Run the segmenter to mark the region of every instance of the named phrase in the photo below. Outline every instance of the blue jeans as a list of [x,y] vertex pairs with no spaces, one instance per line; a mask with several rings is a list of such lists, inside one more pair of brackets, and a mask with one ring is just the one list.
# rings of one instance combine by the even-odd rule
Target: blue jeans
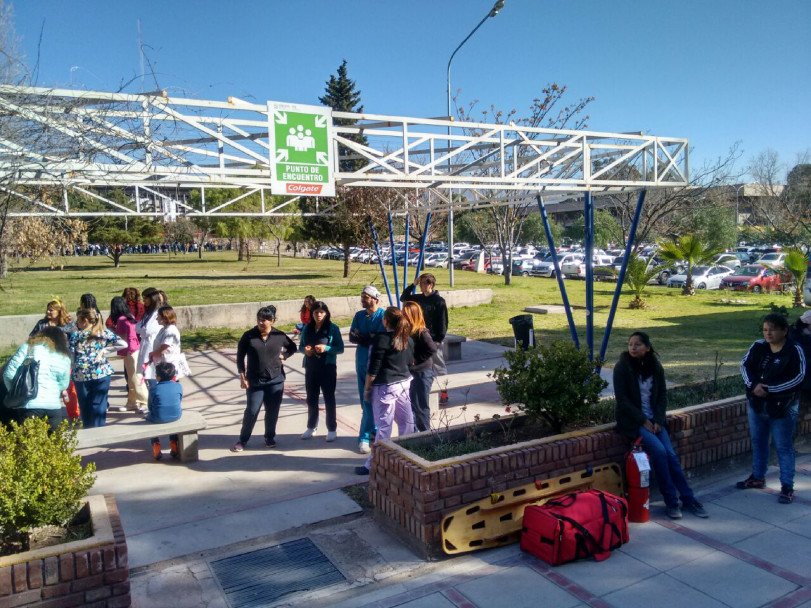
[[[370,443],[371,437],[376,431],[374,414],[371,402],[364,400],[364,392],[366,373],[368,362],[368,347],[366,347],[366,354],[361,357],[356,355],[356,370],[359,394],[362,408],[362,416],[359,434],[359,442],[363,442]],[[363,347],[357,347],[359,351]]]
[[689,486],[680,464],[679,460],[673,448],[668,434],[665,428],[661,428],[659,432],[655,434],[640,426],[639,433],[642,437],[643,447],[650,459],[652,468],[655,474],[659,489],[667,506],[672,507],[678,506],[678,498],[681,497],[682,504],[686,506],[690,504],[695,500],[693,492]]
[[753,455],[753,477],[761,480],[765,478],[768,465],[770,433],[774,443],[779,465],[779,473],[781,485],[793,487],[795,468],[795,454],[793,442],[794,429],[798,418],[799,401],[795,400],[789,408],[789,414],[783,418],[772,418],[765,413],[765,407],[763,413],[757,413],[750,403],[748,409],[748,417]]
[[246,389],[247,404],[244,414],[239,438],[239,442],[246,445],[251,436],[263,403],[265,407],[264,436],[266,442],[272,441],[275,437],[278,417],[283,396],[285,376],[281,374],[272,380],[265,383],[250,383],[250,388]]
[[434,377],[433,369],[429,369],[425,371],[418,371],[412,372],[412,379],[410,387],[410,396],[412,409],[414,414],[415,424],[417,431],[425,431],[430,429],[430,409],[429,404],[430,390],[432,386]]
[[106,415],[108,407],[108,396],[111,379],[110,375],[96,380],[76,381],[74,383],[76,388],[82,422],[84,428],[88,428],[101,427],[106,425]]

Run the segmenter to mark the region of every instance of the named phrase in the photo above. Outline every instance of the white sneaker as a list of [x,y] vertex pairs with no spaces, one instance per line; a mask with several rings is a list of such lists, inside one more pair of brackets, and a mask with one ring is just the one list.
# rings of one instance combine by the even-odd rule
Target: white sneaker
[[301,434],[300,439],[304,440],[312,438],[315,432],[315,429],[308,428],[305,432]]
[[118,412],[126,412],[128,408],[125,406],[118,406],[113,409]]
[[358,446],[360,454],[368,454],[372,451],[371,450],[369,443],[365,441],[361,441]]
[[337,434],[335,431],[329,431],[326,436],[326,442],[332,442],[336,440]]

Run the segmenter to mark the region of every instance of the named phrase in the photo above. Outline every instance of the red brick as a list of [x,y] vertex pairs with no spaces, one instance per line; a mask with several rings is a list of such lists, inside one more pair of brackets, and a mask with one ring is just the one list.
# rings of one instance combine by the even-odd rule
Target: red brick
[[81,579],[75,580],[71,585],[71,590],[75,592],[78,591],[85,591],[89,589],[93,589],[103,585],[103,574],[97,574]]
[[71,581],[74,577],[74,569],[73,554],[63,554],[59,556],[58,555],[59,563],[60,581]]
[[68,608],[80,606],[85,607],[84,593],[77,593],[72,595],[57,597],[47,600],[38,605],[38,608]]
[[60,584],[46,586],[42,588],[41,592],[43,598],[52,598],[69,595],[71,591],[71,582],[58,583]]
[[87,552],[81,552],[74,555],[75,570],[75,574],[76,578],[84,578],[90,574],[89,557]]
[[128,550],[126,544],[116,544],[116,550],[117,566],[120,568],[128,568]]
[[113,571],[104,573],[104,584],[119,583],[128,580],[129,575],[129,571],[126,569],[118,569]]
[[20,564],[14,564],[12,567],[12,577],[14,592],[16,593],[20,593],[27,590],[27,570],[25,562]]
[[116,563],[115,546],[108,546],[103,548],[103,558],[104,570],[114,570],[116,567]]
[[90,552],[89,556],[91,572],[94,574],[98,574],[103,571],[103,567],[102,554],[101,550],[95,550]]
[[12,570],[10,566],[0,568],[0,596],[10,595],[13,591],[12,584]]
[[42,561],[37,560],[28,563],[27,573],[28,577],[28,587],[31,589],[37,589],[42,587],[43,583]]
[[107,598],[112,595],[112,590],[110,586],[104,586],[88,590],[85,593],[85,601],[88,603],[99,601]]
[[39,590],[29,590],[0,598],[0,608],[15,608],[19,606],[29,605],[38,601],[40,597]]

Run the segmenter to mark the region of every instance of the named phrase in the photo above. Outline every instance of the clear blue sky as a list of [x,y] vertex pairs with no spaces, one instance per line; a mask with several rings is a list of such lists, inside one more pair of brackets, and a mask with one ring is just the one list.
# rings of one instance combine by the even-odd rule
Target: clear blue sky
[[[570,100],[592,94],[590,129],[608,131],[641,131],[664,136],[688,137],[693,147],[693,166],[723,154],[738,140],[743,150],[740,166],[757,153],[772,147],[789,166],[811,146],[811,3],[807,0],[683,0],[676,2],[621,0],[508,0],[500,15],[487,21],[454,59],[451,83],[465,101],[472,99],[523,115],[546,82],[568,85]],[[133,2],[74,0],[15,0],[15,25],[30,66],[39,58],[38,84],[112,91],[132,80],[125,90],[132,92],[157,88],[152,76],[141,77],[137,22],[141,20],[142,38],[159,87],[179,96],[222,100],[232,95],[245,99],[314,103],[344,58],[360,89],[366,112],[432,118],[446,114],[445,70],[450,53],[491,8],[491,0],[230,1],[144,0]]]

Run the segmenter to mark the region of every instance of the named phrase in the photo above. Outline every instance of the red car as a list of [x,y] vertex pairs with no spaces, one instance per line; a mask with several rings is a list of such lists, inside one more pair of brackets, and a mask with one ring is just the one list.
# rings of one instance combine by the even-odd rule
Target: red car
[[759,264],[742,266],[732,274],[721,280],[721,289],[730,289],[740,291],[751,291],[755,293],[760,293],[766,291],[775,291],[780,289],[780,275],[776,270]]

